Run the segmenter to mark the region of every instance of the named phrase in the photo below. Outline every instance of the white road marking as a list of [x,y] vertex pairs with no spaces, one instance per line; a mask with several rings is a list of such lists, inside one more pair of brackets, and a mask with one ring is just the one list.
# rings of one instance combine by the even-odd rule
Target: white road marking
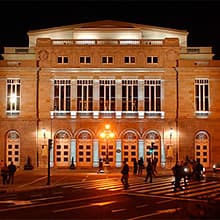
[[103,206],[108,205],[116,202],[114,201],[106,201],[108,202],[93,203],[86,205],[72,207],[68,208],[60,209],[53,210],[54,213],[62,212],[66,212],[66,211],[78,209],[90,207],[95,206]]
[[133,220],[142,219],[146,219],[148,217],[158,215],[165,213],[172,213],[180,210],[183,208],[178,208],[176,209],[171,209],[159,210],[153,213],[146,214],[146,215],[138,216],[131,218],[126,219],[128,220]]

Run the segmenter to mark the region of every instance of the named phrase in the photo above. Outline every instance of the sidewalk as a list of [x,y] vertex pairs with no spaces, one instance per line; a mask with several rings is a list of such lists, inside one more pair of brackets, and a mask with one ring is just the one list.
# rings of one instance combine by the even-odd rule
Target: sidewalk
[[[33,189],[47,188],[56,186],[64,184],[67,184],[78,181],[82,181],[83,178],[90,176],[94,176],[98,175],[102,178],[108,178],[108,176],[114,177],[121,177],[121,168],[111,168],[107,171],[103,173],[97,173],[98,168],[80,168],[72,169],[64,168],[66,169],[56,168],[50,168],[50,176],[48,176],[48,170],[47,168],[37,168],[32,170],[20,170],[16,171],[14,179],[14,184],[7,184],[3,185],[1,179],[0,186],[0,194],[10,192],[25,191]],[[171,169],[158,168],[158,176],[168,176],[172,175]],[[51,180],[48,186],[48,177]],[[145,170],[142,176],[145,177]],[[132,170],[130,173],[132,177]]]

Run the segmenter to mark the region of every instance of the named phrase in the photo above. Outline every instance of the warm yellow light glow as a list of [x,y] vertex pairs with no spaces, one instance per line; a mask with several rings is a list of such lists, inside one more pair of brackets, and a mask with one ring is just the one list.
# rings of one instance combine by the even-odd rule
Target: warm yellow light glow
[[172,137],[174,133],[174,131],[172,127],[170,130],[170,137]]
[[104,139],[104,138],[109,139],[110,138],[114,138],[115,134],[112,132],[110,132],[112,131],[108,129],[110,129],[110,124],[106,124],[105,126],[105,130],[100,134],[100,137]]
[[106,124],[105,127],[105,129],[110,129],[110,125],[108,124]]
[[114,138],[114,133],[110,133],[109,136],[110,138]]
[[105,138],[106,135],[103,131],[100,135],[101,138]]

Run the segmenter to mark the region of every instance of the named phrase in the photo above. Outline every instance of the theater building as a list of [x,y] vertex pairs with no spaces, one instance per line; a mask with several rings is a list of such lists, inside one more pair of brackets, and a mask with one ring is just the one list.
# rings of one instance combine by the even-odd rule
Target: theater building
[[[28,47],[5,47],[0,64],[0,158],[7,162],[13,161],[18,167],[23,168],[29,158],[34,167],[46,168],[49,154],[51,167],[60,168],[69,168],[72,162],[78,167],[98,167],[99,158],[103,158],[112,167],[121,167],[123,160],[127,160],[131,167],[135,158],[143,157],[145,162],[148,157],[158,157],[158,166],[163,167],[171,167],[177,160],[198,159],[205,167],[209,167],[220,158],[220,137],[219,133],[220,115],[220,61],[213,58],[212,47],[192,47],[188,46],[187,38],[189,33],[185,30],[179,30],[111,20],[98,21],[30,31],[27,33],[29,41]],[[52,139],[52,146],[48,154],[48,139]]]

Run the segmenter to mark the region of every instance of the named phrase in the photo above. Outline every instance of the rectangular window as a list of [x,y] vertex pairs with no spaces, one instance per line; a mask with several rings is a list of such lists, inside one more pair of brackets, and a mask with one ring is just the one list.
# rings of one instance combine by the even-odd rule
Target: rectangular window
[[88,56],[80,56],[80,63],[83,64],[87,64],[91,63],[91,58]]
[[77,111],[92,111],[93,109],[93,80],[77,80]]
[[109,56],[103,56],[102,59],[102,63],[105,64],[112,64],[113,62],[113,57]]
[[100,87],[99,85],[100,93],[100,111],[115,111],[115,80],[101,80],[99,81]]
[[144,83],[144,107],[145,111],[161,111],[161,81],[159,80],[145,80]]
[[122,80],[122,111],[138,111],[138,80]]
[[54,111],[70,111],[70,107],[71,89],[71,81],[69,80],[54,80]]
[[20,79],[7,79],[7,112],[12,113],[18,113],[19,110],[20,112],[21,100],[21,86]]
[[62,63],[68,63],[68,57],[66,56],[58,56],[57,58],[57,62],[60,63],[64,64]]
[[195,99],[196,111],[209,111],[209,83],[208,79],[196,79],[195,82]]
[[133,56],[128,56],[124,57],[124,63],[135,63],[135,57]]
[[147,63],[158,63],[158,57],[156,56],[148,56],[147,59]]

